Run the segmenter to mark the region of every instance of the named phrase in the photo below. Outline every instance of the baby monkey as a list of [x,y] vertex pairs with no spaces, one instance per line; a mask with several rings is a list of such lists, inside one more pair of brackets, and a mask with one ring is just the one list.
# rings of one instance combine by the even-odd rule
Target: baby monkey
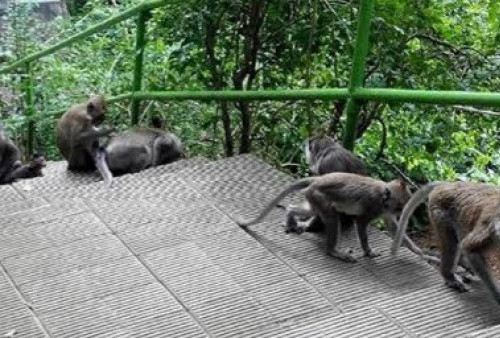
[[500,247],[500,188],[484,184],[466,182],[454,183],[436,182],[427,185],[415,193],[403,210],[401,216],[397,233],[391,249],[392,254],[396,254],[400,246],[408,224],[409,219],[416,208],[428,198],[428,204],[427,208],[431,224],[437,231],[442,251],[441,260],[441,272],[446,285],[460,292],[469,291],[464,283],[467,279],[462,280],[456,273],[456,265],[462,250],[472,268],[483,281],[492,294],[495,300],[500,304],[500,286],[498,282],[492,275],[486,263],[485,254],[492,249]]
[[371,221],[380,216],[386,214],[393,218],[401,211],[411,195],[405,182],[398,179],[388,183],[368,177],[349,173],[331,173],[320,176],[301,179],[289,186],[265,207],[259,216],[252,220],[241,220],[237,223],[244,228],[259,222],[285,197],[295,191],[305,188],[305,197],[309,207],[294,206],[293,212],[298,216],[307,217],[318,215],[325,226],[327,237],[327,254],[347,262],[356,262],[355,258],[348,253],[337,249],[341,228],[338,219],[339,213],[354,216],[357,224],[358,237],[365,255],[369,257],[374,257],[379,255],[373,252],[368,243],[368,226]]

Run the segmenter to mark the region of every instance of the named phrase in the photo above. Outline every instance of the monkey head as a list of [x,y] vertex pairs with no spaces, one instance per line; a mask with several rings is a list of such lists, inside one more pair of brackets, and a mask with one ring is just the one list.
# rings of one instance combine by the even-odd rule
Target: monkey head
[[327,149],[335,145],[338,141],[336,137],[322,136],[315,136],[310,138],[305,142],[304,147],[304,151],[306,158],[307,163],[309,164],[313,161],[315,161],[318,153],[325,149]]
[[168,133],[163,136],[159,137],[156,142],[156,146],[158,147],[159,158],[158,161],[162,164],[171,162],[184,157],[184,150],[180,140],[174,135],[170,133]]
[[104,121],[107,110],[107,104],[103,95],[97,95],[90,98],[87,102],[86,106],[87,114],[91,117],[93,125],[99,125]]
[[30,161],[28,165],[31,170],[37,170],[41,171],[41,169],[46,167],[46,160],[44,156],[40,154],[35,153]]
[[386,210],[394,214],[400,214],[404,207],[411,197],[411,192],[406,182],[401,178],[397,178],[387,184],[388,195],[387,197],[386,206]]

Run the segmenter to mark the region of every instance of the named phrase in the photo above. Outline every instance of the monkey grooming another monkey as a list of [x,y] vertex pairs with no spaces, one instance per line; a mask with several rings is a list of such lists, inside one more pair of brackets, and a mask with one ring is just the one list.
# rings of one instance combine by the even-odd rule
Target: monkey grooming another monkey
[[116,129],[112,128],[97,128],[104,120],[107,109],[106,101],[102,95],[91,97],[86,103],[72,106],[62,117],[58,122],[56,129],[56,143],[62,155],[68,162],[68,170],[73,171],[92,171],[96,169],[99,171],[108,187],[112,184],[112,175],[107,166],[104,152],[99,146],[99,139],[109,135]]
[[129,173],[135,173],[147,168],[170,163],[179,159],[184,156],[183,148],[180,140],[173,134],[160,129],[152,128],[137,127],[114,136],[111,139],[105,150],[107,163],[112,173],[118,175]]
[[241,227],[245,228],[262,220],[277,204],[282,199],[293,192],[305,188],[305,196],[310,208],[295,207],[294,211],[297,215],[308,217],[318,214],[325,226],[327,237],[327,255],[349,262],[356,262],[355,258],[348,253],[337,249],[341,228],[338,221],[338,212],[354,216],[356,220],[358,236],[365,255],[369,257],[379,256],[372,251],[368,243],[368,225],[374,219],[384,214],[394,215],[399,213],[411,195],[404,181],[395,180],[388,183],[368,177],[349,173],[331,173],[320,176],[301,179],[289,186],[265,207],[259,216],[252,220],[242,220],[238,222]]
[[469,291],[462,280],[456,273],[456,267],[461,251],[465,254],[469,263],[488,288],[496,301],[500,304],[500,286],[498,282],[492,275],[487,265],[485,257],[486,252],[500,246],[500,188],[484,184],[466,182],[452,183],[435,182],[427,185],[415,193],[403,210],[400,220],[397,233],[391,249],[391,253],[395,256],[400,246],[408,224],[408,220],[417,207],[428,198],[428,204],[427,208],[432,226],[436,228],[441,247],[441,272],[446,285],[460,292]]
[[[311,174],[316,176],[336,172],[345,172],[368,176],[368,171],[361,160],[351,152],[343,147],[335,138],[324,136],[310,138],[306,143],[304,149],[309,166]],[[305,210],[312,210],[306,200],[299,205],[291,205],[286,208],[285,221],[285,233],[293,232],[300,233],[304,231],[311,232],[318,232],[324,230],[324,225],[321,220],[317,215],[313,215],[308,227],[304,228],[298,226],[296,218],[299,214],[303,214]],[[404,244],[413,252],[427,261],[435,264],[439,264],[439,259],[430,255],[425,254],[406,234],[404,237]],[[394,236],[397,225],[397,219],[392,216],[383,215],[384,222],[391,235]],[[354,217],[350,215],[339,213],[340,226],[345,229],[353,225],[354,221]]]

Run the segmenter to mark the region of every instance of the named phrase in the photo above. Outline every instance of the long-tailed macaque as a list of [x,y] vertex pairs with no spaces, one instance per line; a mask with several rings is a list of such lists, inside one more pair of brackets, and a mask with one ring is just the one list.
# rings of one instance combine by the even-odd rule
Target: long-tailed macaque
[[19,150],[14,144],[7,136],[4,129],[3,125],[0,121],[0,183],[12,183],[12,172],[16,167],[20,165],[19,158],[20,158],[20,154]]
[[[325,136],[317,136],[307,140],[304,145],[304,151],[311,175],[316,176],[336,172],[341,172],[357,174],[367,176],[368,172],[361,160],[351,152],[343,147],[336,138]],[[298,226],[294,210],[298,207],[301,209],[311,209],[305,200],[300,206],[294,205],[286,207],[285,224],[285,232],[300,232],[304,231],[311,232],[319,232],[324,229],[324,225],[318,217],[314,216],[309,220],[309,225],[305,228]],[[353,225],[354,220],[352,216],[340,214],[339,220],[343,228],[348,228]]]
[[16,145],[9,139],[5,133],[2,123],[0,123],[0,184],[8,184],[20,179],[25,179],[39,176],[43,176],[42,169],[46,164],[45,159],[42,155],[35,154],[29,163],[25,165],[21,164],[20,157],[20,152]]
[[[368,176],[368,171],[361,160],[351,152],[343,147],[335,138],[325,136],[321,137],[314,137],[308,140],[304,147],[307,160],[309,164],[310,173],[316,176],[336,172],[345,172]],[[285,232],[295,232],[300,233],[304,231],[311,232],[318,232],[324,229],[324,225],[319,217],[314,215],[306,228],[298,226],[296,218],[306,210],[312,210],[306,201],[298,205],[291,205],[286,207],[285,224]],[[429,262],[435,263],[439,263],[439,259],[423,252],[406,234],[404,237],[404,244],[413,252]],[[341,229],[346,229],[353,225],[355,217],[343,213],[339,213],[338,221],[340,222]],[[392,237],[396,230],[397,220],[391,215],[381,215]]]
[[379,256],[370,249],[368,242],[368,225],[374,219],[384,214],[388,214],[393,217],[401,211],[411,195],[404,181],[395,180],[388,183],[368,177],[347,173],[331,173],[320,176],[301,179],[289,186],[265,207],[259,216],[252,220],[241,220],[237,223],[244,228],[261,221],[277,204],[282,199],[293,192],[305,188],[305,196],[310,208],[301,209],[299,205],[294,211],[297,215],[308,217],[318,214],[325,226],[327,237],[327,255],[349,262],[356,262],[355,258],[348,253],[337,249],[341,228],[338,221],[338,212],[354,216],[356,220],[359,239],[365,255],[371,257]]
[[315,176],[335,172],[341,172],[352,173],[360,175],[368,176],[368,171],[361,160],[351,152],[345,148],[334,138],[326,136],[322,136],[318,137],[312,137],[304,144],[304,151],[309,168],[310,174]]
[[109,167],[113,174],[118,175],[138,172],[144,169],[155,166],[170,163],[183,157],[184,153],[181,141],[173,134],[160,129],[152,128],[137,127],[113,136],[106,148],[106,159]]
[[464,253],[473,269],[486,285],[493,295],[496,301],[500,303],[500,286],[498,282],[492,275],[486,263],[485,253],[500,246],[500,188],[484,184],[466,182],[454,183],[444,183],[436,182],[427,185],[415,193],[403,210],[400,220],[397,233],[391,249],[392,254],[396,254],[400,246],[408,224],[409,219],[416,208],[428,198],[428,211],[431,223],[437,231],[441,247],[441,272],[446,285],[460,292],[464,292],[468,290],[461,278],[455,272],[460,253]]
[[106,101],[102,95],[98,95],[91,98],[85,103],[72,106],[62,117],[59,121],[56,128],[56,143],[62,155],[68,162],[68,169],[72,171],[90,171],[98,169],[108,187],[112,184],[112,175],[107,166],[104,152],[99,146],[99,139],[109,135],[115,130],[114,128],[98,127],[104,120],[107,109]]
[[12,173],[14,180],[21,179],[27,179],[44,176],[42,170],[46,165],[46,160],[44,156],[40,154],[34,154],[31,160],[26,164],[18,164]]

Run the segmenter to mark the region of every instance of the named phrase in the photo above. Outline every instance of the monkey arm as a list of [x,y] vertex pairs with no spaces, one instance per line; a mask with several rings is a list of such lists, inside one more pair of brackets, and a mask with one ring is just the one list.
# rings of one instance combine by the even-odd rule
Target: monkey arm
[[113,127],[106,127],[98,128],[94,127],[80,134],[80,139],[85,143],[97,139],[101,137],[107,136],[116,131],[117,130]]
[[4,146],[5,151],[4,152],[3,157],[0,157],[0,178],[3,182],[7,177],[13,170],[14,169],[19,157],[18,155],[18,151],[14,147],[7,143],[5,147]]

